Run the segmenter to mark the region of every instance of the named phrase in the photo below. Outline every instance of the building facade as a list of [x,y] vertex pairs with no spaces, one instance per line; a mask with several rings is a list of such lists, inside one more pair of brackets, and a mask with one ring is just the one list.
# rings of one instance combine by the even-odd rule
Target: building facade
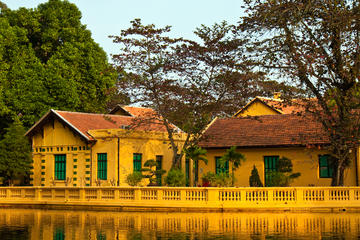
[[[126,176],[135,171],[140,171],[146,161],[152,159],[157,161],[159,167],[167,171],[171,168],[172,151],[169,147],[167,133],[161,123],[157,122],[142,124],[135,124],[139,117],[153,113],[150,109],[131,107],[121,107],[111,114],[94,114],[51,110],[40,119],[26,134],[31,140],[33,152],[33,166],[31,176],[31,183],[35,186],[126,186]],[[176,139],[177,144],[182,145],[183,134],[179,130]]]
[[[231,163],[226,164],[223,168],[219,164],[219,158],[225,154],[226,150],[233,146],[237,146],[237,151],[243,154],[246,159],[239,168],[235,171],[236,186],[249,186],[249,177],[254,166],[258,169],[259,175],[262,182],[266,187],[267,183],[267,178],[272,171],[277,171],[279,159],[285,157],[291,160],[293,165],[293,172],[298,172],[302,175],[292,182],[291,186],[330,186],[331,182],[332,172],[329,162],[329,154],[326,150],[326,145],[329,141],[323,131],[322,126],[310,117],[299,116],[292,114],[299,110],[291,106],[283,106],[280,99],[273,99],[257,97],[244,107],[237,112],[232,118],[222,119],[217,119],[213,121],[206,131],[200,145],[207,150],[208,165],[199,162],[199,179],[204,174],[208,172],[222,172],[231,170]],[[360,157],[359,150],[355,149],[352,153],[352,160],[350,166],[346,170],[344,176],[344,182],[345,186],[355,186],[359,185],[359,161]]]

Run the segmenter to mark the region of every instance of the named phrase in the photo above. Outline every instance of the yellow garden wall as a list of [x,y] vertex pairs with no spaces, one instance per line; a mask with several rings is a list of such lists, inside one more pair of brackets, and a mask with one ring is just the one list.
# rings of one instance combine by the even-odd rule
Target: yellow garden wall
[[[43,129],[43,133],[36,133],[32,139],[33,153],[33,170],[31,176],[32,180],[31,183],[35,186],[95,186],[100,183],[101,186],[106,186],[117,185],[118,181],[120,186],[126,186],[125,179],[128,174],[133,172],[133,153],[142,153],[142,166],[148,159],[155,159],[156,155],[163,155],[163,168],[167,171],[171,168],[172,151],[169,147],[169,142],[165,133],[155,132],[138,132],[120,129],[92,130],[88,132],[98,141],[88,144],[66,126],[56,120],[44,125]],[[54,163],[55,159],[55,154],[66,154],[66,175],[67,181],[54,181],[55,175]],[[107,153],[107,180],[97,181],[97,153]],[[182,136],[178,134],[177,139],[178,144],[182,144],[181,140]],[[120,171],[118,177],[118,168]]]
[[[268,148],[246,149],[238,149],[239,152],[245,155],[246,161],[236,170],[235,175],[236,180],[235,186],[245,187],[249,186],[249,178],[254,165],[255,165],[258,170],[262,182],[264,185],[264,156],[273,156],[286,157],[292,160],[293,166],[293,172],[300,172],[301,174],[300,178],[295,179],[291,186],[330,186],[331,182],[331,178],[319,178],[319,172],[318,155],[325,154],[327,153],[324,151],[313,149],[308,149],[297,147],[299,148]],[[224,149],[207,149],[208,164],[206,165],[202,162],[199,163],[199,180],[201,183],[201,176],[208,171],[215,172],[215,157],[224,155],[226,150]],[[345,186],[356,186],[356,171],[354,161],[352,161],[351,166],[345,172]],[[228,169],[231,171],[231,162]]]

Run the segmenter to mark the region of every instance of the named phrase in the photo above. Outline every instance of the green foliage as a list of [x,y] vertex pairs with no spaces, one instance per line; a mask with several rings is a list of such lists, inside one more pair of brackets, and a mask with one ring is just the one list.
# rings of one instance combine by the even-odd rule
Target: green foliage
[[20,114],[22,122],[27,129],[46,112],[51,108],[76,111],[95,112],[103,111],[108,97],[108,89],[115,85],[116,75],[108,62],[106,54],[91,37],[91,33],[81,22],[81,13],[75,5],[67,1],[57,0],[50,0],[34,9],[21,8],[17,10],[3,9],[0,14],[0,117],[0,127],[6,126],[9,120]]
[[127,175],[126,179],[126,183],[131,186],[138,186],[142,180],[143,178],[143,176],[141,172],[136,171],[132,173]]
[[285,157],[283,157],[279,159],[278,164],[278,171],[272,171],[268,173],[267,181],[266,183],[268,187],[273,187],[277,186],[281,187],[285,187],[289,186],[292,181],[296,178],[297,178],[302,174],[298,173],[292,173],[293,169],[292,170],[293,166],[292,163],[290,159]]
[[[202,148],[195,145],[193,145],[184,150],[185,152],[186,157],[193,160],[193,176],[195,177],[196,164],[197,164],[201,161],[205,163],[207,166],[208,162],[208,159],[206,158],[207,150]],[[194,186],[197,186],[197,183],[194,178]]]
[[148,160],[144,163],[145,168],[143,168],[140,170],[143,174],[144,172],[146,173],[142,176],[145,178],[148,178],[150,183],[149,182],[149,186],[155,186],[157,185],[157,181],[156,177],[161,177],[164,173],[165,175],[166,171],[162,169],[158,170],[156,170],[156,167],[158,167],[158,165],[156,161],[152,159]]
[[233,146],[226,150],[226,153],[220,158],[222,165],[225,165],[226,162],[232,163],[231,166],[232,166],[231,171],[232,185],[233,187],[235,182],[235,178],[234,174],[235,170],[241,166],[241,162],[246,160],[245,156],[242,154],[237,152],[236,150],[236,146]]
[[4,182],[11,184],[14,179],[25,178],[27,177],[30,171],[31,161],[31,149],[30,145],[28,141],[24,136],[25,131],[20,121],[17,120],[9,126],[6,130],[4,137],[0,142],[0,174],[3,178]]
[[202,176],[203,186],[208,187],[229,187],[234,185],[232,184],[233,178],[226,173],[214,174],[216,173],[211,172],[207,172]]
[[[179,166],[180,158],[175,157],[179,153],[184,153],[183,149],[196,144],[210,121],[217,115],[224,115],[234,111],[232,107],[242,105],[249,96],[257,96],[252,90],[257,88],[256,80],[262,75],[253,72],[253,67],[249,64],[244,64],[247,60],[245,52],[246,48],[244,41],[237,39],[233,33],[235,27],[224,22],[210,27],[202,26],[196,29],[195,33],[198,37],[199,42],[187,40],[180,38],[176,39],[168,37],[171,29],[169,25],[158,29],[153,24],[143,25],[140,19],[131,20],[131,28],[122,31],[119,36],[112,36],[114,42],[119,44],[120,50],[119,55],[113,55],[113,59],[121,72],[126,71],[125,79],[119,87],[119,91],[129,94],[131,102],[135,102],[153,107],[162,116],[161,120],[167,129],[173,155],[172,167]],[[188,134],[181,150],[175,143],[176,135],[174,129],[169,126],[169,121]]]
[[[360,59],[359,43],[360,29],[357,24],[360,17],[360,1],[270,1],[247,0],[243,2],[247,13],[241,20],[238,33],[241,39],[250,39],[249,50],[247,57],[258,62],[257,67],[269,73],[272,78],[283,79],[293,86],[301,87],[306,95],[292,104],[304,110],[303,115],[317,121],[323,128],[321,132],[321,139],[328,139],[328,144],[324,145],[325,149],[334,156],[332,186],[344,185],[345,170],[351,166],[352,150],[359,148],[360,134],[360,115],[359,111],[360,95],[359,73]],[[293,99],[296,95],[289,96]],[[308,143],[304,139],[304,144]]]
[[203,186],[208,186],[210,187],[215,186],[216,180],[217,175],[213,172],[208,172],[202,175],[202,180]]
[[253,170],[252,168],[251,174],[249,178],[249,183],[250,187],[263,187],[263,185],[260,179],[260,177],[257,169],[255,165],[254,164]]
[[179,187],[184,186],[186,185],[186,181],[184,172],[180,169],[174,168],[172,168],[168,173],[166,177],[165,178],[165,184],[166,182],[167,186],[174,187]]
[[219,173],[221,174],[216,174],[215,185],[218,187],[229,187],[234,186],[235,178],[232,174],[232,176],[230,176],[226,173]]

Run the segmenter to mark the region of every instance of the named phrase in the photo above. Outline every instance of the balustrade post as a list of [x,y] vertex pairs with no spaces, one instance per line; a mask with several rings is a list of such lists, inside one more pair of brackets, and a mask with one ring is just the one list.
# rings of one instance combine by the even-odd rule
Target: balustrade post
[[275,203],[274,198],[274,191],[275,190],[271,189],[266,190],[268,191],[268,199],[269,203],[274,204]]
[[97,195],[97,199],[100,200],[101,198],[101,196],[102,192],[100,188],[97,188],[96,190],[97,194],[95,195]]
[[41,190],[42,192],[41,188],[36,187],[35,190],[35,200],[41,200]]
[[354,197],[355,193],[354,195],[354,190],[355,189],[351,188],[349,190],[349,201],[351,201],[351,202],[355,200],[355,195]]
[[164,190],[160,188],[158,188],[157,190],[156,188],[157,194],[157,200],[163,200],[163,192]]
[[180,192],[180,200],[182,201],[186,201],[186,189],[181,189]]
[[55,189],[51,189],[51,199],[55,199]]
[[324,202],[328,203],[326,202],[330,201],[330,189],[328,188],[326,189],[324,189]]
[[66,187],[65,192],[64,201],[68,201],[69,199],[69,189],[67,188]]
[[140,201],[141,199],[141,189],[139,188],[135,188],[134,191],[134,195],[135,201]]
[[240,196],[240,201],[243,203],[247,202],[246,201],[246,190],[245,189],[241,189]]
[[120,198],[119,188],[118,190],[118,188],[114,188],[114,199],[117,200]]
[[296,203],[300,203],[303,204],[304,200],[304,189],[302,188],[295,188],[295,199]]
[[85,201],[85,189],[84,188],[80,188],[79,191],[80,191],[79,196],[79,197],[81,201]]
[[8,188],[6,190],[6,198],[10,198],[11,196],[11,190],[12,189]]
[[219,196],[219,188],[207,188],[206,191],[207,189],[208,202],[218,202],[220,201]]
[[23,188],[19,191],[21,191],[21,198],[25,198],[25,189]]

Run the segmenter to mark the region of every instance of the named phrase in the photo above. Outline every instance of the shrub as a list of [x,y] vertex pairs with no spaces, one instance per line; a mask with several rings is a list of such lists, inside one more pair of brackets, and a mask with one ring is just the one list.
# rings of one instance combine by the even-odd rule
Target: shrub
[[132,173],[127,175],[126,179],[126,183],[130,185],[131,186],[138,186],[141,181],[142,181],[143,177],[142,173],[137,171],[136,171]]
[[227,173],[218,173],[220,174],[216,174],[215,185],[218,187],[229,187],[233,186],[233,182],[236,180],[234,176],[229,176],[229,174]]
[[290,185],[290,184],[293,180],[301,175],[300,173],[292,173],[293,167],[292,163],[290,159],[285,157],[283,157],[279,159],[278,166],[278,171],[273,171],[268,173],[267,176],[266,186],[271,187],[279,186],[280,187],[286,187]]
[[165,182],[168,186],[175,187],[185,186],[186,185],[186,181],[185,176],[182,170],[180,170],[182,169],[172,168],[168,173],[166,177],[165,178]]
[[209,172],[205,173],[202,177],[202,181],[203,187],[212,187],[216,186],[216,174],[212,172]]
[[250,187],[263,187],[263,185],[260,179],[258,171],[255,165],[254,166],[251,172],[251,176],[249,177],[249,181]]

